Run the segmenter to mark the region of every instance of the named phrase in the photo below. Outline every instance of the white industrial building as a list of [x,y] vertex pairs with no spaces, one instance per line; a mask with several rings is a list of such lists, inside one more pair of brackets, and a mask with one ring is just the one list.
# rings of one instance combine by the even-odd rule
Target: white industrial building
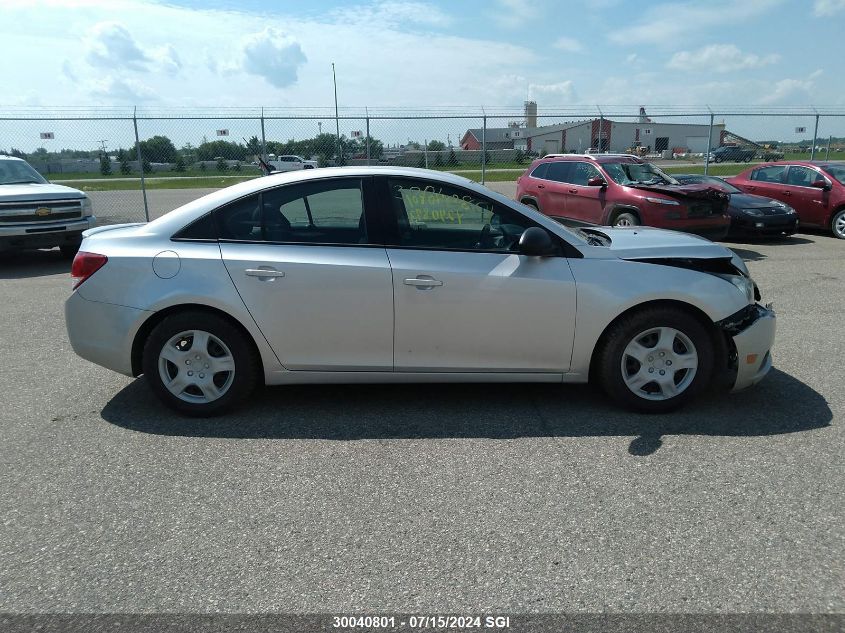
[[[600,151],[625,152],[634,147],[644,147],[648,153],[704,153],[710,148],[719,146],[724,136],[725,123],[714,124],[711,132],[709,124],[699,124],[664,122],[656,122],[650,119],[641,107],[639,115],[628,121],[622,121],[603,118],[586,119],[544,126],[537,126],[537,106],[535,102],[525,102],[525,121],[512,124],[506,128],[487,128],[486,135],[488,142],[495,139],[497,148],[511,148],[539,154],[558,153],[582,153],[592,148],[600,148]],[[481,136],[480,130],[468,130],[461,142],[464,149],[478,149]]]

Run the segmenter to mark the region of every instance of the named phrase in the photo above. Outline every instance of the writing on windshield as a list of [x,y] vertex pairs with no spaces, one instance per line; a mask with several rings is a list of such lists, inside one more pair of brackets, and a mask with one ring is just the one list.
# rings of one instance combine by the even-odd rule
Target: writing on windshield
[[611,178],[617,183],[623,185],[647,185],[678,184],[678,182],[651,163],[603,163],[602,166]]

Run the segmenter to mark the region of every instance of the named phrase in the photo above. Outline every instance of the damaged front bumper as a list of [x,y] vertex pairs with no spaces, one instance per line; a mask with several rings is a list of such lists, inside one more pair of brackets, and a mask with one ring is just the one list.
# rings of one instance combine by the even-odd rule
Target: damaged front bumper
[[771,348],[774,342],[776,327],[776,316],[770,306],[764,307],[758,304],[753,304],[735,314],[715,324],[727,334],[732,346],[730,357],[730,368],[736,373],[731,391],[735,392],[753,386],[762,380],[772,367]]

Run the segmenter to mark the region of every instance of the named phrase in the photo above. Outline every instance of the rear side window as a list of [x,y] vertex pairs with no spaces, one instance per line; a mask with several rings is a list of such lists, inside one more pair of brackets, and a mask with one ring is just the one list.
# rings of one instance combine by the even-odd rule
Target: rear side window
[[546,179],[548,170],[549,163],[542,163],[535,168],[531,173],[530,176],[534,178],[542,179]]
[[763,167],[753,171],[750,178],[751,180],[783,184],[786,167],[781,165],[777,165],[773,166]]
[[557,162],[549,163],[549,168],[547,174],[547,179],[550,180],[560,182],[569,182],[569,176],[573,163],[560,161],[562,162]]
[[172,239],[183,240],[217,240],[217,233],[212,213],[210,212],[185,227],[173,235]]
[[343,244],[364,244],[368,242],[367,230],[362,197],[362,184],[360,179],[323,180],[285,186],[248,197],[220,208],[215,212],[220,239],[244,241],[262,241],[282,243]]

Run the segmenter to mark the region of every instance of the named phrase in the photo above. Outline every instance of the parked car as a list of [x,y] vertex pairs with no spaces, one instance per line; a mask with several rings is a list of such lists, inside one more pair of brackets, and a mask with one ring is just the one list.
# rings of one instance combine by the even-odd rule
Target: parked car
[[535,211],[455,174],[399,167],[350,167],[303,171],[256,179],[212,193],[145,225],[107,226],[89,230],[72,267],[73,290],[64,307],[72,348],[85,359],[130,376],[144,374],[156,394],[168,405],[188,415],[211,415],[244,400],[256,385],[344,382],[586,382],[592,375],[615,401],[637,410],[660,413],[682,405],[717,379],[739,390],[760,381],[770,368],[776,316],[756,302],[760,296],[742,260],[728,249],[695,236],[649,228],[569,229]]
[[307,160],[300,156],[292,155],[282,155],[266,162],[276,171],[281,172],[293,171],[305,169],[313,169],[318,167],[318,162],[313,160]]
[[584,224],[624,226],[646,225],[695,233],[714,239],[720,239],[726,235],[731,223],[727,211],[729,196],[718,189],[704,185],[683,185],[654,165],[634,156],[622,154],[570,155],[549,155],[533,162],[518,180],[516,199],[537,209],[555,219]]
[[96,219],[93,215],[91,201],[82,191],[68,187],[50,183],[24,160],[16,157],[0,155],[0,251],[59,247],[64,256],[73,258],[82,239],[82,232],[95,226]]
[[722,179],[718,177],[694,174],[673,175],[681,184],[704,184],[721,189],[730,195],[728,213],[731,218],[731,226],[729,234],[735,236],[774,236],[793,235],[797,230],[799,222],[797,213],[792,207],[778,200],[746,193]]
[[716,163],[727,162],[750,162],[755,156],[757,152],[755,149],[747,149],[737,146],[720,146],[710,150],[709,160]]
[[815,226],[831,230],[834,236],[840,239],[845,239],[845,178],[845,164],[821,161],[780,161],[754,167],[726,180],[743,191],[776,199],[782,201],[795,209],[802,225]]

